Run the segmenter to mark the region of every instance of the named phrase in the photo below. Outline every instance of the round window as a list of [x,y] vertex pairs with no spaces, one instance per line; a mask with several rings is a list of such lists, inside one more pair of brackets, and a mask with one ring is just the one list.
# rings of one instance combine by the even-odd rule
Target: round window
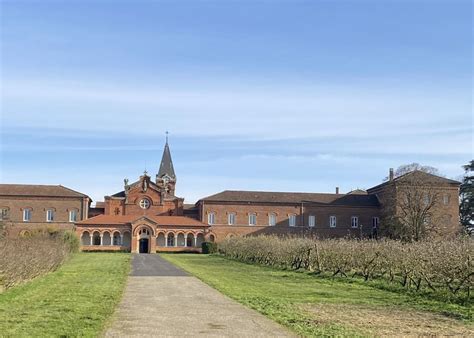
[[140,200],[139,204],[142,209],[147,209],[149,208],[151,203],[150,202],[148,199],[144,198],[145,199]]

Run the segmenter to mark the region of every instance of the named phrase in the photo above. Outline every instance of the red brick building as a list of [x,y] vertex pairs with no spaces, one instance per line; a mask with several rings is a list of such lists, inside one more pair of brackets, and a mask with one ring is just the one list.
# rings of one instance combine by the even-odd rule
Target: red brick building
[[105,196],[104,201],[92,209],[93,217],[76,223],[76,231],[80,237],[83,250],[125,250],[133,252],[180,251],[198,251],[203,241],[214,241],[214,236],[210,230],[210,226],[201,222],[197,219],[184,216],[184,199],[174,195],[177,179],[174,169],[169,147],[166,142],[159,170],[154,181],[146,172],[135,182],[129,183],[128,179],[124,179],[124,190],[110,196]]
[[[459,231],[459,182],[416,171],[394,179],[392,173],[388,181],[365,191],[356,190],[342,195],[337,188],[335,193],[303,193],[248,191],[225,191],[201,199],[195,204],[184,204],[184,199],[174,195],[177,181],[168,142],[166,142],[159,170],[153,180],[146,172],[132,183],[125,179],[123,190],[96,203],[94,207],[90,207],[90,199],[85,195],[60,186],[34,186],[0,185],[0,207],[3,219],[15,223],[13,234],[32,228],[56,224],[64,228],[75,226],[75,230],[80,237],[83,250],[122,250],[134,252],[179,251],[199,251],[202,241],[220,241],[230,237],[254,234],[301,234],[320,237],[362,237],[375,236],[391,229],[394,219],[401,219],[406,194],[415,188],[420,201],[427,198],[432,207],[424,216],[436,229],[436,233],[442,236],[452,236]],[[24,214],[32,211],[30,220],[24,220]],[[52,211],[54,220],[48,220]]]
[[38,231],[46,229],[71,229],[75,222],[83,220],[88,218],[89,208],[91,200],[87,195],[81,193],[60,185],[34,185],[12,184],[0,184],[0,220],[6,227],[8,234],[13,236],[20,235],[31,235]]

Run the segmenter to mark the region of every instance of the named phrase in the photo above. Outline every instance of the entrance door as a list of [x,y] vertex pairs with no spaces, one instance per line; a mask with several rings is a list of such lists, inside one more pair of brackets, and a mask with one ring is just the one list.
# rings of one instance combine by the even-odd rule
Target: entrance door
[[149,242],[148,238],[143,238],[139,240],[139,253],[148,253],[149,251]]

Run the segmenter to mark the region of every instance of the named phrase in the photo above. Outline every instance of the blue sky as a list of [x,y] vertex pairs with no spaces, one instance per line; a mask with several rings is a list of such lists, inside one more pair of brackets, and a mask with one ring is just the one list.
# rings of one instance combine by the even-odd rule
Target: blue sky
[[146,168],[153,176],[157,171],[163,148],[165,131],[170,130],[170,145],[178,179],[177,193],[189,202],[225,189],[332,192],[337,185],[344,191],[376,185],[387,175],[388,168],[415,161],[436,167],[448,177],[457,177],[462,173],[461,166],[473,158],[472,81],[472,1],[394,1],[123,1],[21,1],[1,1],[1,159],[0,182],[5,183],[62,184],[88,194],[95,200],[121,190],[124,176],[134,181]]

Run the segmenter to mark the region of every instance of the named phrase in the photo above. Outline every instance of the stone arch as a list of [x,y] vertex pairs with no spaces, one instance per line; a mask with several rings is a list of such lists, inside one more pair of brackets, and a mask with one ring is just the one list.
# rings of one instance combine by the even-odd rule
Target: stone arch
[[112,239],[109,231],[104,231],[102,234],[102,245],[105,245],[110,246],[112,243]]
[[83,231],[81,235],[81,245],[86,246],[86,245],[90,245],[92,244],[92,240],[91,235],[89,231]]
[[187,235],[186,242],[186,246],[189,247],[193,247],[195,243],[195,237],[194,233],[190,232]]
[[[230,233],[226,235],[227,240],[228,239],[230,239],[237,236],[233,233]],[[211,239],[212,234],[210,237],[210,241]]]
[[201,247],[202,243],[205,241],[204,234],[202,233],[198,233],[197,236],[196,241],[196,245],[197,247]]
[[172,232],[168,232],[167,237],[167,246],[175,246],[175,234]]
[[166,242],[165,235],[163,232],[160,232],[157,237],[156,240],[156,245],[160,247],[162,247],[166,246]]
[[125,231],[123,234],[122,246],[126,247],[130,249],[131,245],[131,235],[130,231]]
[[209,237],[209,241],[211,242],[215,242],[216,238],[214,234],[210,234]]
[[178,234],[177,232],[177,236],[176,238],[177,242],[177,246],[183,247],[184,245],[185,247],[185,237],[183,232],[179,232]]
[[149,233],[148,235],[151,236],[149,237],[155,236],[155,232],[153,228],[146,224],[141,224],[134,229],[133,234],[135,236],[139,236],[139,232],[142,231],[144,230],[142,229],[147,229]]
[[100,232],[96,230],[93,232],[92,239],[92,245],[97,245],[95,246],[101,245],[101,239]]
[[112,244],[115,245],[122,245],[121,240],[121,235],[119,231],[114,231],[112,238]]

